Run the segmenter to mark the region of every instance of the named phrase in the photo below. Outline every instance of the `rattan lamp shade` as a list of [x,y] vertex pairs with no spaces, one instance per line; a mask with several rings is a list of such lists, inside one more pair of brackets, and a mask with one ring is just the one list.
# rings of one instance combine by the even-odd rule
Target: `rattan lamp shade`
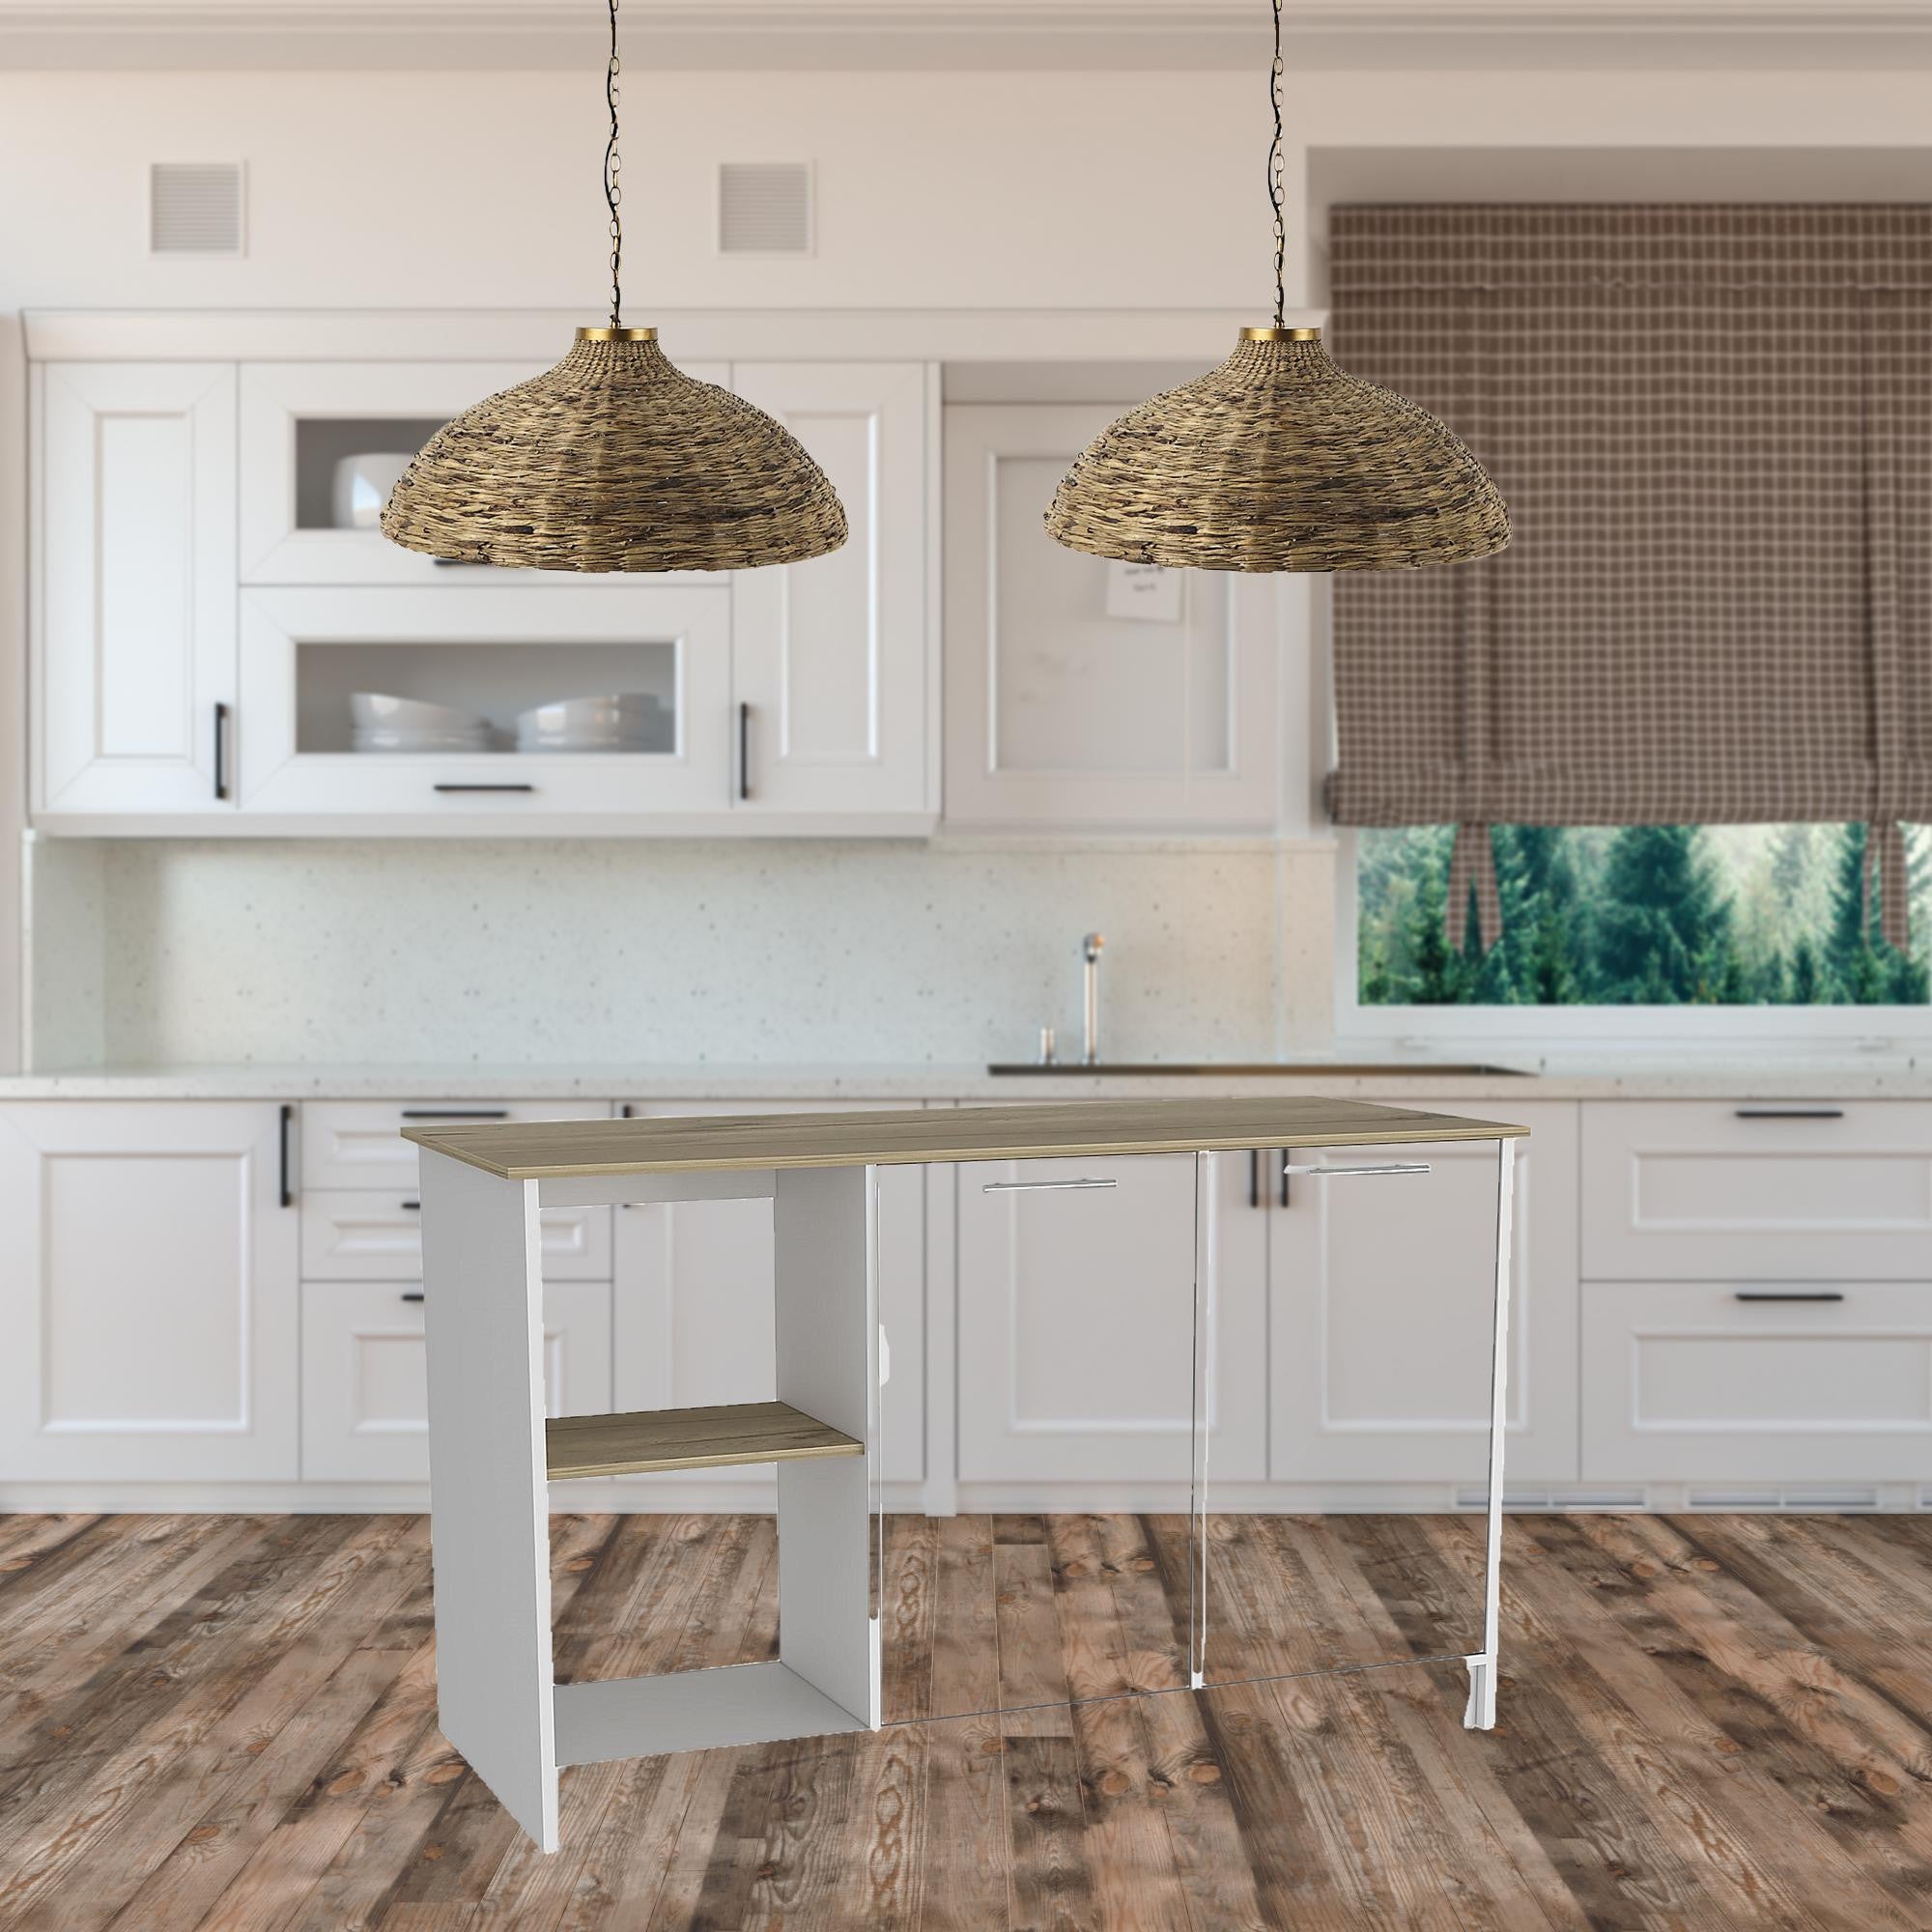
[[452,419],[424,445],[393,489],[381,522],[384,535],[403,547],[453,561],[583,572],[718,571],[801,561],[837,550],[848,535],[843,508],[824,472],[784,426],[732,393],[681,373],[661,352],[653,328],[582,328],[569,355],[546,374],[487,398]]
[[1510,541],[1507,507],[1481,465],[1444,424],[1387,389],[1347,376],[1329,357],[1315,329],[1246,329],[1232,355],[1214,371],[1130,411],[1089,445],[1062,481],[1046,518],[1047,532],[1065,547],[1102,556],[1165,566],[1252,572],[1378,570],[1465,561],[1499,552]]

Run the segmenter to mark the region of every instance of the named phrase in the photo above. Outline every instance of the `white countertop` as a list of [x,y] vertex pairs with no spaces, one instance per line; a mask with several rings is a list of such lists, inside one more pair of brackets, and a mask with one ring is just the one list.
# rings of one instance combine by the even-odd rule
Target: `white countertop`
[[477,1065],[104,1066],[0,1077],[0,1100],[333,1099],[592,1099],[640,1102],[668,1100],[816,1101],[978,1101],[1050,1098],[1298,1094],[1358,1099],[1792,1098],[1932,1098],[1932,1058],[1893,1054],[1777,1055],[1631,1058],[1550,1056],[1534,1074],[1428,1077],[1393,1070],[1389,1074],[1324,1074],[1317,1059],[1277,1074],[1135,1076],[1072,1074],[994,1076],[976,1065],[922,1065],[844,1066],[715,1065],[567,1066]]

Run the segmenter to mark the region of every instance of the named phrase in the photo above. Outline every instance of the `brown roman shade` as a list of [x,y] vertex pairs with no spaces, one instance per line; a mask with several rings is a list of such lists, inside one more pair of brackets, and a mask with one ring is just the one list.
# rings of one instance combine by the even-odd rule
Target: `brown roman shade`
[[1488,206],[1341,207],[1331,220],[1332,329],[1338,360],[1440,415],[1469,443],[1509,502],[1516,537],[1500,556],[1447,569],[1342,578],[1335,582],[1338,761],[1326,787],[1331,815],[1345,825],[1456,823],[1451,924],[1475,887],[1486,945],[1500,926],[1488,825],[1864,821],[1875,827],[1886,938],[1907,943],[1904,821],[1932,818],[1932,208],[1914,206]]

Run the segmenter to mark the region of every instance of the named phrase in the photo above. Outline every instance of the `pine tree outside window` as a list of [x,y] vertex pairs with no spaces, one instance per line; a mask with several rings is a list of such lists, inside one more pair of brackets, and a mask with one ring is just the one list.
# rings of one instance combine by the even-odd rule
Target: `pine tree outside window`
[[1485,953],[1474,942],[1472,902],[1468,945],[1452,950],[1444,918],[1453,827],[1365,829],[1355,841],[1354,1004],[1361,1009],[1440,1008],[1694,1009],[1926,1009],[1932,993],[1932,826],[1907,830],[1914,949],[1898,952],[1882,938],[1880,896],[1865,895],[1866,826],[1808,824],[1774,826],[1496,827],[1493,849],[1504,916],[1502,937]]

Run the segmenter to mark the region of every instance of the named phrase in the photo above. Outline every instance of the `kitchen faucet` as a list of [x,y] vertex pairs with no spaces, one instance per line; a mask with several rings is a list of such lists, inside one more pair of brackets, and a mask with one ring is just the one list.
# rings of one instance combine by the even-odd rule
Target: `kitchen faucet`
[[1089,932],[1082,940],[1081,955],[1084,963],[1084,1037],[1083,1062],[1092,1066],[1098,1062],[1098,972],[1100,956],[1105,941],[1099,932]]

